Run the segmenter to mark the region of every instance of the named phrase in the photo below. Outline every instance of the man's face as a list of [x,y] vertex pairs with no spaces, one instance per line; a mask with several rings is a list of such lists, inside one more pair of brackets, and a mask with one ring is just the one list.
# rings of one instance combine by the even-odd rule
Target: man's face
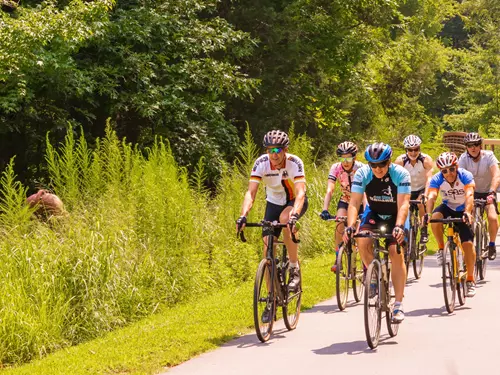
[[457,174],[457,166],[455,165],[453,166],[441,169],[440,171],[443,175],[445,179],[448,183],[452,183],[456,180]]
[[478,142],[468,143],[466,145],[468,153],[474,158],[478,157],[479,154],[481,150],[481,143],[479,140]]
[[286,155],[287,148],[277,147],[267,147],[267,152],[269,155],[270,160],[273,167],[277,167],[282,165]]
[[384,177],[387,173],[389,168],[390,162],[390,160],[387,160],[387,161],[376,163],[369,162],[369,165],[372,170],[375,177],[380,178]]
[[349,154],[344,154],[340,157],[340,161],[342,165],[343,168],[347,171],[351,170],[354,163],[354,158],[352,154],[348,153]]
[[411,160],[416,160],[420,153],[420,147],[418,146],[416,147],[410,148],[406,148],[406,152],[408,156]]

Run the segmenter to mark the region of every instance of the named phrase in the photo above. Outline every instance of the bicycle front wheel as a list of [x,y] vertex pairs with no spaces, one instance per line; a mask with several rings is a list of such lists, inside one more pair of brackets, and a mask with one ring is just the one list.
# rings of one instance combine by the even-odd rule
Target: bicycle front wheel
[[457,263],[456,262],[458,268],[457,273],[459,276],[457,284],[457,294],[460,307],[465,304],[466,300],[466,274],[467,276],[464,257],[462,252],[457,247],[455,250],[456,255]]
[[457,250],[451,248],[455,246],[455,244],[450,245],[449,240],[445,245],[443,252],[442,277],[443,290],[446,309],[449,313],[453,313],[455,306],[456,284],[456,273],[455,264],[456,264],[453,260],[453,252]]
[[267,259],[263,259],[258,266],[254,287],[254,301],[253,305],[254,309],[254,323],[257,336],[262,343],[268,341],[271,335],[274,321],[275,309],[275,299],[271,276],[271,266]]
[[338,307],[342,311],[346,308],[348,295],[349,285],[349,273],[348,254],[345,245],[342,245],[339,249],[337,260],[336,285],[336,292]]
[[354,298],[356,302],[360,302],[363,294],[365,283],[364,284],[365,274],[362,261],[358,250],[354,250],[352,254],[352,274],[354,277],[352,281],[352,286],[353,290]]
[[400,324],[392,322],[392,318],[393,314],[392,315],[393,308],[395,301],[395,295],[393,286],[390,277],[390,271],[388,268],[387,275],[387,287],[386,291],[387,305],[388,310],[386,312],[386,322],[388,330],[390,337],[396,336],[398,332]]
[[[292,330],[296,328],[299,319],[301,308],[302,281],[301,271],[299,267],[300,282],[298,287],[296,290],[289,288],[285,286],[286,299],[285,300],[282,308],[284,321],[285,325],[288,330]],[[288,285],[288,279],[287,281],[285,285]]]
[[381,274],[380,263],[377,261],[373,261],[369,266],[367,271],[365,283],[364,310],[364,315],[365,331],[367,342],[370,348],[373,349],[377,347],[379,342],[381,325],[381,297],[382,293],[381,286]]

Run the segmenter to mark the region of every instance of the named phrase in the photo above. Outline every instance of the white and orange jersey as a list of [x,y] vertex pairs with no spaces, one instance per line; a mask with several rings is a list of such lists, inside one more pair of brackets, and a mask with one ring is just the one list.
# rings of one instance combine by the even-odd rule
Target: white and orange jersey
[[472,173],[462,168],[458,168],[456,181],[451,185],[444,177],[441,172],[436,173],[432,178],[429,187],[429,191],[434,190],[441,193],[443,204],[445,204],[451,209],[455,211],[465,211],[466,191],[469,187],[475,188],[475,185]]
[[305,175],[303,162],[298,156],[286,153],[285,167],[277,170],[273,167],[267,154],[262,155],[256,160],[251,173],[250,181],[259,183],[262,181],[266,187],[266,200],[271,203],[283,206],[296,197],[295,187],[295,183],[301,182],[305,182]]

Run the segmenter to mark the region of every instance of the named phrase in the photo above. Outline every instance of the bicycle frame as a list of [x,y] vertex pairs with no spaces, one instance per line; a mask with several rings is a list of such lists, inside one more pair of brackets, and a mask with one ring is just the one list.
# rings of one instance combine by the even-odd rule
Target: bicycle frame
[[467,278],[467,270],[461,272],[460,274],[458,267],[457,253],[456,252],[457,249],[464,253],[461,242],[459,237],[459,233],[455,229],[452,223],[449,223],[446,229],[447,235],[447,241],[451,243],[452,242],[456,245],[451,247],[452,258],[454,266],[454,277],[457,283],[463,278]]

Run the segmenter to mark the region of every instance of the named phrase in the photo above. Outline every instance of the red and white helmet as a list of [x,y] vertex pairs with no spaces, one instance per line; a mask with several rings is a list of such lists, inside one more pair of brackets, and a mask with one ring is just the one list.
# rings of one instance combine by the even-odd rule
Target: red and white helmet
[[406,148],[410,148],[419,147],[422,142],[422,140],[416,135],[410,135],[406,137],[403,142],[405,150]]
[[451,152],[444,152],[440,154],[436,160],[436,164],[439,169],[441,169],[449,167],[458,165],[458,159],[455,153]]

